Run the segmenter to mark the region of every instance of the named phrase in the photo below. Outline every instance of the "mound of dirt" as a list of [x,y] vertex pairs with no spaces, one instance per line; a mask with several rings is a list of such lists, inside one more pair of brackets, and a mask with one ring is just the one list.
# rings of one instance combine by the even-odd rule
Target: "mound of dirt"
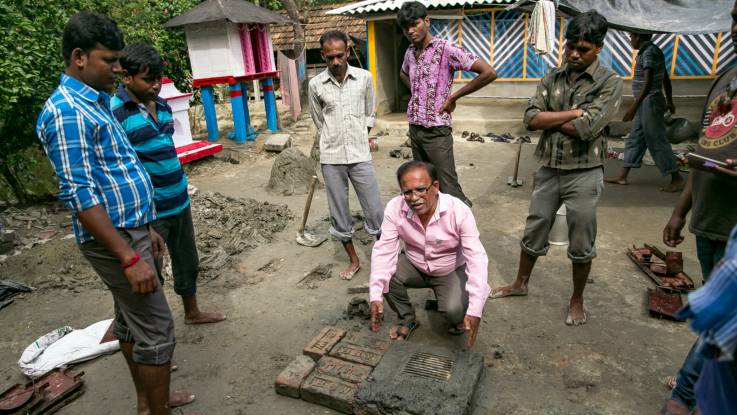
[[311,177],[316,174],[316,164],[296,148],[288,148],[280,153],[274,160],[267,189],[272,192],[283,195],[306,194],[308,190]]
[[290,210],[284,205],[257,201],[253,199],[233,198],[217,193],[198,193],[192,196],[192,211],[200,260],[200,270],[204,278],[213,279],[237,264],[233,257],[273,240],[273,235],[285,229],[288,222],[294,218]]

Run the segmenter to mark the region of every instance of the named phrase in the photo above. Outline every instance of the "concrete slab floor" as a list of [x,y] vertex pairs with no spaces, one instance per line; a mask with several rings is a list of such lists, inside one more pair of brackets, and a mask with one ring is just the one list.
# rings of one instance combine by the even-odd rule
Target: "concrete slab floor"
[[[668,180],[659,176],[655,167],[647,166],[631,173],[631,186],[606,188],[599,207],[598,254],[585,295],[591,316],[585,327],[564,326],[565,308],[572,289],[569,264],[564,248],[553,247],[547,257],[541,259],[533,274],[528,297],[488,301],[475,350],[484,355],[486,369],[473,414],[632,414],[655,413],[668,393],[662,384],[663,377],[675,374],[695,338],[686,325],[648,317],[644,292],[653,285],[624,255],[625,246],[647,242],[661,245],[661,233],[678,196],[657,191]],[[239,258],[240,264],[232,278],[218,278],[200,286],[198,293],[201,309],[220,309],[229,315],[224,323],[199,327],[184,325],[181,303],[169,286],[165,287],[175,318],[178,345],[174,356],[180,368],[172,377],[173,388],[190,388],[198,398],[184,413],[233,414],[325,414],[334,412],[305,402],[277,395],[273,389],[274,379],[324,325],[332,324],[352,332],[367,331],[366,321],[342,319],[343,310],[353,296],[345,288],[367,282],[371,244],[356,244],[363,267],[351,282],[336,277],[348,260],[339,242],[330,241],[317,248],[300,247],[293,241],[300,221],[296,219],[270,244],[261,246]],[[454,146],[461,185],[474,203],[473,211],[490,259],[489,279],[492,286],[511,281],[516,272],[521,237],[530,197],[531,174],[535,168],[532,145],[524,145],[520,171],[526,186],[514,189],[505,185],[514,165],[516,145],[466,142],[459,139]],[[61,290],[41,290],[0,312],[0,379],[7,385],[23,379],[13,367],[24,348],[42,334],[65,324],[81,327],[112,315],[112,298],[105,290],[83,289],[78,293]],[[248,157],[239,164],[209,160],[200,162],[188,180],[202,191],[217,191],[226,195],[286,204],[299,217],[306,197],[272,195],[265,190],[274,157],[245,146]],[[135,413],[135,392],[120,354],[82,364],[88,391],[59,414],[92,415],[104,408],[111,414]],[[422,325],[413,335],[411,342],[461,348],[466,338],[447,336],[447,327],[437,313],[424,311],[425,289],[410,292]],[[381,138],[380,151],[373,156],[383,203],[399,193],[394,173],[402,160],[390,158],[387,153],[405,140],[400,134]],[[316,290],[295,287],[303,274],[321,263],[333,264],[333,277],[320,282]],[[687,234],[683,246],[685,271],[700,280],[693,235]],[[316,192],[308,224],[323,220],[328,213],[324,189]],[[294,145],[308,155],[313,136],[306,134],[294,138]],[[619,161],[607,161],[606,171],[609,175],[622,166]],[[281,266],[273,272],[263,265],[276,260]],[[395,318],[388,310],[383,335]],[[356,197],[351,194],[352,210],[360,210]]]

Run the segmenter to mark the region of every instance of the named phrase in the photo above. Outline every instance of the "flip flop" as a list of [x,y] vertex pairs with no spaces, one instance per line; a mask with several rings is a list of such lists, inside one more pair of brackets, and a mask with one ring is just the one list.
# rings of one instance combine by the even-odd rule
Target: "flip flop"
[[489,295],[489,299],[497,299],[506,297],[517,296],[528,296],[528,288],[512,288],[508,290],[503,290],[500,288],[498,289],[492,289]]
[[460,328],[456,326],[450,326],[448,330],[449,334],[456,336],[464,334],[466,332],[465,328]]
[[584,312],[584,316],[582,320],[574,320],[571,315],[570,308],[571,307],[568,307],[567,312],[567,316],[565,322],[566,325],[571,326],[577,326],[586,324],[588,315],[588,311],[585,305],[583,306]]
[[[191,403],[195,400],[196,396],[192,393],[187,391],[181,390],[175,390],[170,393],[169,402],[169,408],[176,408],[181,407],[187,405]],[[179,395],[183,397],[183,399],[176,401],[172,401],[172,399],[175,395]]]
[[[413,321],[407,324],[398,324],[395,326],[396,330],[397,338],[392,340],[397,341],[403,340],[404,341],[408,340],[414,330],[420,326],[420,323],[416,321]],[[401,333],[400,330],[401,327],[405,327],[409,330],[405,333]]]
[[351,280],[356,273],[361,269],[361,268],[360,264],[359,266],[347,273],[344,271],[339,274],[339,277],[344,280]]

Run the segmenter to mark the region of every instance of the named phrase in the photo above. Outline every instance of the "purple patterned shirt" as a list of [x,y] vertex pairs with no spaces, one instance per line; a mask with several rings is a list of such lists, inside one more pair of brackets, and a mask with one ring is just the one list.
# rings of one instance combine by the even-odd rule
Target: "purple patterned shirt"
[[408,106],[407,115],[408,123],[425,127],[451,126],[451,113],[439,113],[443,104],[451,94],[454,73],[458,70],[468,71],[478,57],[455,44],[439,38],[433,37],[430,43],[421,53],[419,59],[415,58],[415,47],[411,44],[406,51],[401,71],[409,75],[411,87],[411,96]]

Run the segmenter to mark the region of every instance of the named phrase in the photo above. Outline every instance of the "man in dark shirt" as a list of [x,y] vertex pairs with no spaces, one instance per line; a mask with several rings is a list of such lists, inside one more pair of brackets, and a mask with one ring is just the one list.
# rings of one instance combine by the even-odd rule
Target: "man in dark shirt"
[[634,102],[625,115],[623,121],[633,121],[632,129],[626,142],[624,165],[618,176],[605,178],[605,182],[623,185],[627,185],[627,177],[631,169],[640,167],[646,150],[649,149],[657,167],[663,176],[671,175],[671,183],[660,190],[667,192],[681,191],[685,182],[679,171],[671,146],[665,134],[664,114],[666,110],[675,113],[675,107],[672,100],[672,86],[666,69],[664,56],[659,47],[652,42],[650,34],[630,33],[630,40],[632,47],[638,50],[632,84]]
[[603,163],[606,152],[603,130],[616,112],[621,102],[622,81],[615,73],[599,64],[598,58],[607,30],[607,20],[594,10],[577,16],[570,21],[566,34],[566,64],[562,67],[551,70],[542,80],[525,113],[524,120],[527,129],[544,131],[534,154],[542,166],[536,173],[536,181],[523,238],[521,242],[521,254],[517,277],[513,284],[492,290],[491,298],[527,295],[527,285],[537,258],[546,254],[549,248],[548,235],[557,211],[563,203],[566,207],[570,241],[568,255],[573,264],[573,292],[565,322],[569,325],[585,324],[587,317],[583,300],[583,293],[595,253],[596,221],[596,207],[603,188]]

